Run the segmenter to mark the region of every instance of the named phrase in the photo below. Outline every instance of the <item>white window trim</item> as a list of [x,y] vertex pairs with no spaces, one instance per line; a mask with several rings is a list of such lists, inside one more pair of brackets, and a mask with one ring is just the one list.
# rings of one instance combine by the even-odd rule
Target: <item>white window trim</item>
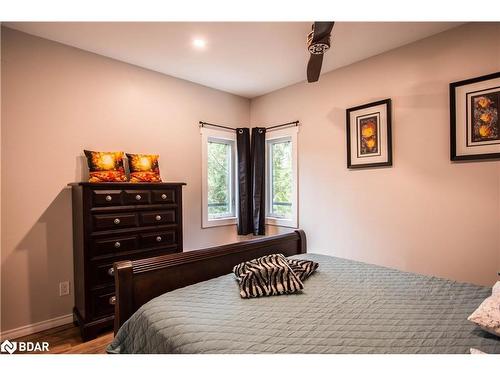
[[[236,136],[235,132],[215,130],[210,128],[200,127],[201,138],[202,160],[202,228],[209,228],[218,226],[233,225],[237,225],[237,220],[236,216],[238,211],[237,201],[238,203],[238,191],[237,189],[238,185],[236,181],[237,171]],[[234,142],[233,153],[232,158],[233,156],[233,187],[234,211],[234,216],[215,219],[209,219],[208,214],[208,181],[207,177],[208,171],[208,141],[212,138]]]
[[[298,228],[298,141],[297,143],[298,137],[299,126],[292,127],[273,131],[266,133],[266,195],[266,224],[269,225],[293,228]],[[270,170],[269,166],[271,161],[269,155],[268,140],[280,139],[278,138],[291,138],[292,148],[292,175],[293,179],[292,190],[292,219],[285,219],[268,216],[270,209],[270,200],[272,196],[270,181],[271,181],[270,174]]]

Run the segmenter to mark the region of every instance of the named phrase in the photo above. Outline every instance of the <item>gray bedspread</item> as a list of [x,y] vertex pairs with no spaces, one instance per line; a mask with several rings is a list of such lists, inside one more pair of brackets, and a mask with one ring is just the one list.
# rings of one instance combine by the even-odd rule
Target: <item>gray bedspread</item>
[[471,347],[490,353],[500,353],[500,339],[477,328],[466,319],[491,292],[490,288],[403,272],[383,267],[317,254],[305,254],[294,257],[314,260],[320,264],[318,271],[305,281],[305,289],[299,294],[247,299],[240,299],[238,286],[233,275],[227,275],[170,292],[155,298],[143,306],[122,326],[114,340],[107,349],[109,353],[468,353]]

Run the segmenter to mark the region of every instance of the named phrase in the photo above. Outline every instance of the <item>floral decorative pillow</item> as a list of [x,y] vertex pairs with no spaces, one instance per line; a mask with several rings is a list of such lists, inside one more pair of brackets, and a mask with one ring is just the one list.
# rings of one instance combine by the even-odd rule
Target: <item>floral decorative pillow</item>
[[86,156],[89,169],[89,182],[126,182],[127,180],[123,164],[123,160],[124,152],[104,152],[84,150]]
[[500,293],[496,292],[489,297],[484,300],[481,304],[468,318],[468,320],[478,325],[483,330],[499,337],[500,337]]
[[492,295],[500,295],[500,281],[497,281],[494,285],[492,289]]
[[470,354],[488,354],[480,350],[474,348],[470,348]]
[[137,154],[130,154],[126,153],[129,162],[130,176],[130,182],[161,182],[159,167],[158,161],[159,155]]

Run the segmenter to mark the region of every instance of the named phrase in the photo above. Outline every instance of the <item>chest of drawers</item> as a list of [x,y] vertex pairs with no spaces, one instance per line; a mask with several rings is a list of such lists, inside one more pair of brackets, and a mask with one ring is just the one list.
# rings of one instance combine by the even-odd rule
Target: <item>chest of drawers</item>
[[79,326],[84,340],[93,339],[101,330],[113,327],[114,299],[114,290],[113,263],[122,260],[132,260],[178,252],[182,252],[182,183],[89,183],[83,182],[70,184],[72,188],[73,220],[74,274],[75,306],[73,310],[75,321]]

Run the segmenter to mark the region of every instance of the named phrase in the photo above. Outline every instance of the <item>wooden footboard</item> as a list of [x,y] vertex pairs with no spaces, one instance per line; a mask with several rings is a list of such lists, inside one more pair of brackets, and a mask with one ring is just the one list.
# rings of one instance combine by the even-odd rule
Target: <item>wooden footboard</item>
[[280,252],[286,256],[306,253],[306,235],[301,229],[291,233],[235,243],[216,247],[179,253],[132,261],[122,261],[114,264],[114,270],[116,290],[115,321],[115,333],[128,318],[142,305],[152,299],[162,294],[176,289],[230,273],[236,264],[262,256]]

